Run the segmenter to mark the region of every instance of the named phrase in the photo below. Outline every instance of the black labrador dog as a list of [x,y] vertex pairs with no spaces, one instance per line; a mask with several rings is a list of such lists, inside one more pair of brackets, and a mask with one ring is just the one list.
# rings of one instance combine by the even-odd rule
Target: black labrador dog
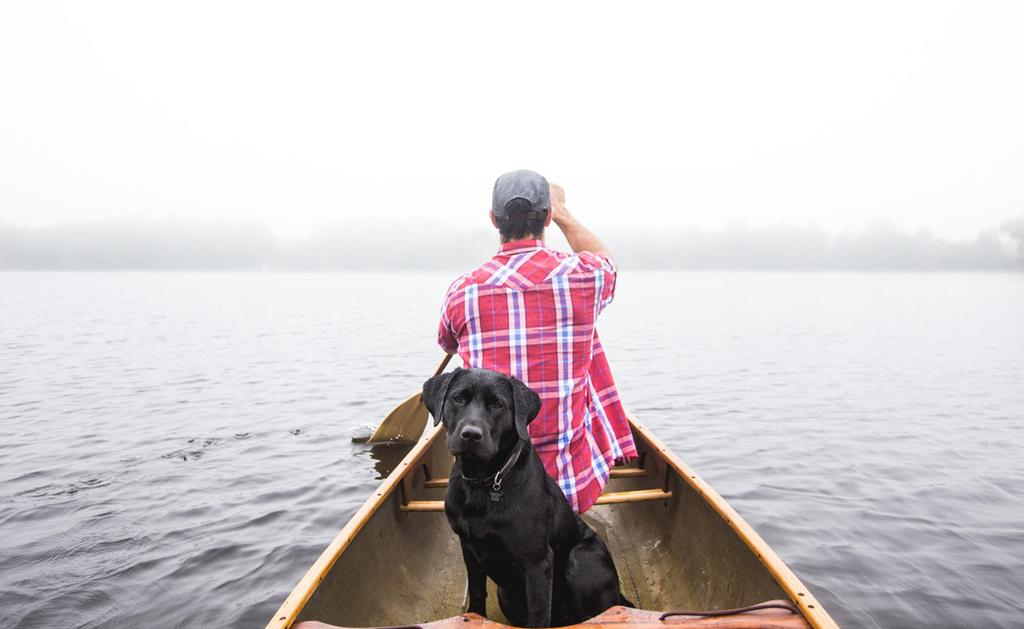
[[469,611],[486,616],[487,576],[497,584],[500,609],[512,624],[524,627],[562,626],[582,622],[617,604],[633,606],[620,592],[617,571],[605,543],[573,510],[554,480],[547,474],[528,437],[527,426],[536,416],[542,404],[538,395],[517,379],[488,369],[457,369],[424,382],[422,399],[435,420],[445,423],[448,448],[455,457],[445,501],[445,511],[451,527],[460,539],[468,577]]

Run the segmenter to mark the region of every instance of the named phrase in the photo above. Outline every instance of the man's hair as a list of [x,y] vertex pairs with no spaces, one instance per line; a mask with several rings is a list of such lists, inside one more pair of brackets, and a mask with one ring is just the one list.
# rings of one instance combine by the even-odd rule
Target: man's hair
[[503,217],[494,216],[502,240],[506,242],[525,239],[532,237],[539,237],[543,234],[546,215],[533,211],[530,202],[524,199],[518,198],[510,200],[505,208],[507,214]]

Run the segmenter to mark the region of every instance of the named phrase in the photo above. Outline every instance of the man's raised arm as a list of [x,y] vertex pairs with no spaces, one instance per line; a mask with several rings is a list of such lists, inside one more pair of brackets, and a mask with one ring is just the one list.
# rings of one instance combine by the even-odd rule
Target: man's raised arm
[[579,222],[576,218],[571,215],[565,206],[565,196],[564,189],[556,184],[550,184],[550,198],[552,213],[552,220],[560,229],[564,235],[570,247],[576,252],[587,251],[605,256],[610,260],[612,259],[611,253],[595,234]]

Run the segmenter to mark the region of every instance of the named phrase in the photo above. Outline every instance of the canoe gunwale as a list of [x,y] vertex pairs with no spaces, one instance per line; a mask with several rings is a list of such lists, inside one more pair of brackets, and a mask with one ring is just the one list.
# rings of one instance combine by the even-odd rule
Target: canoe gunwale
[[267,625],[265,629],[286,629],[292,625],[321,582],[377,509],[387,501],[396,488],[401,486],[403,480],[414,472],[417,464],[429,450],[433,442],[444,428],[439,425],[428,429],[425,434],[352,517],[324,550],[287,597]]
[[[668,448],[632,415],[627,413],[634,434],[644,441],[648,451],[657,455],[653,461],[658,467],[658,475],[667,488],[672,470],[706,502],[756,556],[779,586],[797,607],[805,620],[815,629],[830,629],[839,627],[794,573],[759,535],[718,493]],[[267,625],[265,629],[288,629],[295,621],[322,581],[375,512],[389,499],[397,487],[402,492],[401,501],[406,504],[410,485],[419,463],[430,450],[444,427],[431,427],[338,533],[292,590]],[[644,457],[639,463],[643,466],[651,462]],[[408,626],[420,626],[424,623],[413,622]]]
[[838,629],[838,625],[822,607],[808,589],[793,572],[754,529],[735,510],[725,499],[656,437],[628,411],[627,416],[635,434],[640,436],[655,453],[677,473],[682,480],[692,487],[707,504],[711,506],[757,557],[805,618],[814,629]]

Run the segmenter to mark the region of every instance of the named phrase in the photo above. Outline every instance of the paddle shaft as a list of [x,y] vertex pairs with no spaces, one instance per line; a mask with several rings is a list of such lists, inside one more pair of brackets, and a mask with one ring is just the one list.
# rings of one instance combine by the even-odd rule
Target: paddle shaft
[[433,376],[437,376],[441,374],[445,369],[454,355],[455,354],[446,354],[435,371]]

